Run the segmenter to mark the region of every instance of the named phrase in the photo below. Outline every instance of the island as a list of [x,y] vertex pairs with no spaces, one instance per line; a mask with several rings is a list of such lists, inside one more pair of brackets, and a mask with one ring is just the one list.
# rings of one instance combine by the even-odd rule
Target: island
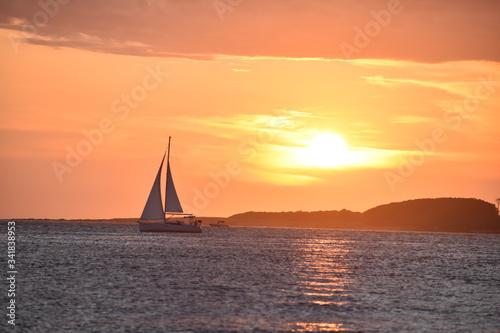
[[[218,221],[225,220],[224,225],[231,226],[293,227],[298,228],[319,228],[361,230],[412,231],[478,233],[485,233],[500,234],[500,218],[498,207],[483,200],[471,198],[434,198],[430,199],[416,199],[386,204],[375,207],[362,212],[356,212],[344,209],[340,210],[272,212],[259,212],[251,211],[226,217],[199,217],[203,222],[202,226],[216,225]],[[0,222],[6,222],[10,220],[16,220],[30,222],[101,222],[127,224],[137,224],[138,217],[133,218],[91,219],[61,219],[25,218],[1,219]]]
[[408,231],[454,232],[500,233],[500,217],[496,206],[483,200],[471,198],[433,198],[431,199],[417,199],[380,205],[363,212],[355,212],[343,209],[339,211],[335,210],[306,212],[302,211],[286,212],[249,212],[233,215],[225,220],[230,224],[236,226],[258,226],[281,227],[353,229]]

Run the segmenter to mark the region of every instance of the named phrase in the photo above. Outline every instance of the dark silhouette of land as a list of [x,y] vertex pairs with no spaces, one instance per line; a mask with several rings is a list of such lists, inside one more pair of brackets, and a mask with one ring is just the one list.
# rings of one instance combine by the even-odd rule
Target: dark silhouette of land
[[[219,217],[201,217],[204,227],[223,219],[229,226],[258,226],[281,227],[315,228],[378,230],[407,231],[496,233],[500,235],[500,217],[495,205],[482,200],[471,198],[436,198],[434,199],[418,199],[392,203],[378,206],[363,212],[355,212],[344,209],[340,210],[320,211],[307,212],[303,211],[287,212],[248,212],[233,215],[227,218]],[[0,222],[5,222],[10,220],[29,221],[40,221],[103,222],[135,224],[139,218],[89,219],[76,219],[66,220],[23,218],[21,219],[1,219]]]
[[356,229],[418,231],[449,232],[467,232],[500,233],[500,216],[495,205],[478,199],[466,198],[437,198],[435,199],[418,199],[381,205],[363,212],[355,212],[343,209],[339,211],[323,211],[305,212],[301,211],[291,212],[249,212],[233,215],[226,219],[227,224],[241,226],[263,226],[313,228]]

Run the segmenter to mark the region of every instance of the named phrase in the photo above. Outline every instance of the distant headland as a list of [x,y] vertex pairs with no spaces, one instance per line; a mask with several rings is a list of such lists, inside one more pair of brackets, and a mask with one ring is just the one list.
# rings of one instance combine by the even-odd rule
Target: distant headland
[[364,212],[355,212],[347,210],[318,211],[310,212],[299,211],[291,212],[249,212],[233,215],[226,219],[227,224],[238,226],[261,226],[313,228],[355,229],[406,231],[455,232],[500,233],[500,218],[496,206],[483,200],[471,198],[436,198],[432,199],[417,199],[381,205],[370,209]]
[[[344,209],[306,212],[306,211],[272,212],[256,212],[252,211],[233,215],[227,218],[219,217],[200,217],[205,226],[223,219],[229,226],[256,226],[279,227],[314,228],[401,231],[455,232],[468,233],[487,233],[500,234],[500,216],[495,205],[479,199],[469,198],[428,198],[389,203],[372,208],[364,212],[356,212]],[[78,222],[103,222],[135,224],[139,218],[87,219],[49,219],[23,218],[9,220],[63,222],[67,221]],[[0,222],[9,221],[1,218]]]

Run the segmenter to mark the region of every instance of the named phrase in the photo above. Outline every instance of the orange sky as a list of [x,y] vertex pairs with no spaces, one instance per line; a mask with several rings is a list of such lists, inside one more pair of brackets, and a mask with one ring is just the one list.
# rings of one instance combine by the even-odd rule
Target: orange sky
[[[500,194],[500,49],[498,45],[500,4],[496,1],[281,1],[67,1],[46,0],[43,6],[33,1],[3,2],[0,6],[0,62],[1,204],[0,217],[99,218],[140,216],[170,134],[173,138],[172,166],[177,188],[183,207],[201,216],[225,216],[244,211],[278,211],[347,209],[361,211],[383,203],[426,197],[477,197],[493,203]],[[337,134],[348,148],[339,151],[328,141],[315,148],[313,139],[322,133]]]

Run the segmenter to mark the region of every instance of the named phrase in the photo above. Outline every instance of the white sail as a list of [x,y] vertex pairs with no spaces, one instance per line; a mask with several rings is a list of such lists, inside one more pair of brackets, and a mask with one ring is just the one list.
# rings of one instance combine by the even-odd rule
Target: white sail
[[161,187],[160,183],[161,179],[161,172],[163,164],[165,157],[164,155],[154,182],[147,201],[141,216],[141,220],[164,220],[164,214],[161,197]]
[[171,174],[169,161],[167,161],[167,174],[166,176],[167,180],[166,184],[165,207],[165,212],[176,213],[184,213],[182,208],[178,197],[176,191],[173,181],[172,175]]

